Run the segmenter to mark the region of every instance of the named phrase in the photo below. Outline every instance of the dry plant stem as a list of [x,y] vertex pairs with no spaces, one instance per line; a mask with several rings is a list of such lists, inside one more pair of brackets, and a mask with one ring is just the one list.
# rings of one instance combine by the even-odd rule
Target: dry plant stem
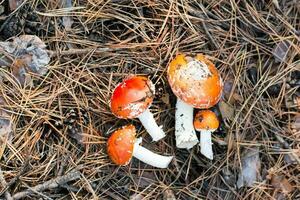
[[141,122],[154,141],[157,141],[165,137],[165,134],[161,127],[158,126],[155,120],[153,115],[149,109],[146,109],[143,113],[138,116],[138,118]]
[[[7,185],[7,183],[5,179],[4,180],[4,176],[1,167],[0,169],[0,182],[3,188],[5,188]],[[8,200],[13,200],[12,196],[11,195],[8,191],[5,191],[4,194],[5,194],[5,198]]]
[[25,162],[23,166],[16,176],[10,180],[2,190],[1,192],[0,190],[0,196],[9,189],[11,185],[13,185],[18,179],[19,181],[19,177],[25,173],[28,169],[30,158],[30,156]]
[[[276,139],[284,146],[284,148],[291,150],[290,146],[289,145],[280,135],[276,134],[275,135]],[[291,156],[293,156],[293,157],[298,163],[299,165],[300,163],[300,159],[297,154],[292,151],[291,152]]]
[[85,49],[72,49],[58,52],[54,51],[50,51],[50,50],[47,51],[50,57],[61,56],[71,55],[80,54],[87,54],[91,52],[98,54],[98,53],[102,53],[112,51],[117,49],[105,48],[94,48],[96,49],[91,48],[87,48]]
[[76,170],[74,170],[70,172],[63,176],[50,180],[38,185],[24,191],[20,192],[17,193],[13,195],[13,199],[21,199],[33,193],[41,192],[47,189],[52,189],[58,187],[60,186],[58,185],[62,185],[66,183],[80,178],[80,172]]
[[189,105],[177,98],[176,108],[175,119],[175,128],[176,144],[177,148],[184,148],[189,149],[191,148],[198,143],[198,139],[195,132],[193,122],[193,107]]
[[167,168],[169,164],[173,158],[173,156],[164,156],[154,153],[147,149],[139,145],[142,141],[142,138],[138,138],[135,143],[134,145],[133,156],[134,157],[145,163],[158,168]]

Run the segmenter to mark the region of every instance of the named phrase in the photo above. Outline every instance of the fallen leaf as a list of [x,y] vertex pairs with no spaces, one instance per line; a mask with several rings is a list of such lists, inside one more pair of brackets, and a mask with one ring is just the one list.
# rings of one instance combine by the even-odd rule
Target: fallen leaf
[[275,57],[275,62],[279,63],[280,62],[284,62],[287,56],[289,49],[291,45],[289,41],[285,40],[281,41],[275,46],[275,47],[272,52],[274,57]]
[[284,175],[280,174],[278,174],[272,167],[269,171],[268,169],[269,175],[268,173],[267,179],[271,180],[271,184],[274,188],[279,190],[282,193],[286,195],[293,191],[294,189],[292,185]]
[[[2,109],[0,109],[0,158],[1,160],[4,151],[6,147],[7,143],[11,141],[12,133],[12,122],[10,116],[7,112]],[[4,101],[1,97],[0,100],[0,105],[5,105]]]
[[[73,19],[69,16],[63,16],[62,19],[62,23],[65,28],[65,30],[69,31],[73,28],[71,28],[73,23]],[[72,0],[61,0],[62,8],[71,8],[72,6]]]
[[11,11],[13,11],[17,9],[24,1],[25,0],[9,0],[9,6]]
[[172,190],[168,189],[164,191],[163,194],[163,199],[166,200],[176,200],[176,198]]
[[246,187],[250,187],[254,185],[254,183],[258,181],[260,178],[260,173],[261,163],[259,155],[259,148],[257,147],[252,147],[248,149],[242,154],[241,163],[242,164],[240,172],[238,176],[237,187],[240,188],[244,186]]
[[218,104],[219,108],[220,111],[223,119],[233,119],[235,112],[234,108],[229,104],[224,101],[221,100]]
[[129,199],[132,200],[143,200],[145,197],[143,195],[139,194],[135,194],[131,195]]
[[286,178],[282,175],[278,176],[273,176],[271,180],[271,184],[276,188],[281,190],[283,192],[281,193],[287,194],[293,191],[294,188],[293,187]]
[[291,125],[291,127],[294,133],[295,132],[296,133],[300,131],[300,114],[295,116],[293,121]]
[[229,76],[224,82],[223,93],[224,98],[230,103],[233,104],[237,101],[239,102],[243,102],[243,100],[242,96],[235,92],[234,87],[233,89],[234,78],[233,76]]
[[5,52],[2,56],[6,57],[6,59],[0,59],[7,62],[11,61],[13,63],[9,63],[9,67],[11,65],[14,76],[19,80],[21,84],[24,84],[27,72],[30,72],[42,75],[46,74],[48,70],[47,66],[50,60],[46,50],[46,46],[42,40],[36,36],[30,35],[21,35],[21,36],[13,38],[13,41],[4,42],[0,42],[0,51]]
[[164,94],[161,98],[162,102],[168,105],[170,104],[170,101],[169,94]]
[[233,186],[234,186],[236,181],[236,177],[234,173],[227,167],[224,167],[221,172],[222,172],[222,176],[224,180],[225,180],[228,185]]

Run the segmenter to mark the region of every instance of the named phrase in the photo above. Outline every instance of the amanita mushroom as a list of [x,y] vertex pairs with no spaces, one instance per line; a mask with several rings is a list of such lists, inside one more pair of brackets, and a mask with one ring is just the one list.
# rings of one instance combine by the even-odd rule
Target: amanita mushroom
[[117,130],[112,134],[108,140],[107,149],[108,154],[111,159],[115,164],[120,165],[127,165],[130,161],[132,157],[134,157],[145,163],[155,167],[162,168],[167,168],[169,164],[173,158],[173,156],[163,156],[152,152],[144,147],[140,146],[142,139],[140,138],[136,139],[136,130],[134,126],[130,124],[123,127]]
[[128,118],[126,119],[138,118],[141,122],[154,141],[157,141],[165,137],[165,134],[161,127],[158,126],[152,114],[149,109],[150,105],[152,104],[155,92],[155,88],[153,83],[147,78],[142,76],[132,76],[132,77],[125,79],[122,83],[118,84],[113,93],[111,99],[111,112],[119,118]]
[[219,121],[215,113],[209,110],[200,110],[196,115],[194,120],[194,124],[195,130],[200,131],[200,151],[203,155],[212,160],[213,159],[212,142],[211,137],[211,133],[215,131],[219,126]]
[[194,57],[188,56],[184,54],[178,54],[171,62],[168,67],[168,80],[173,92],[177,97],[175,120],[175,126],[176,146],[179,148],[192,148],[198,141],[193,125],[193,108],[207,109],[215,105],[220,100],[223,84],[221,78],[214,64],[206,58],[203,54],[198,54]]

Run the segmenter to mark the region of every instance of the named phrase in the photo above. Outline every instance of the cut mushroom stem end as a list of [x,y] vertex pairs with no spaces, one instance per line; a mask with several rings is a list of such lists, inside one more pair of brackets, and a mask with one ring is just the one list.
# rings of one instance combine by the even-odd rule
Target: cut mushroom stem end
[[175,128],[176,144],[177,148],[184,148],[189,149],[196,145],[199,142],[194,129],[193,122],[193,107],[188,104],[184,102],[178,98],[177,101],[176,105],[175,124]]
[[162,126],[158,126],[155,120],[153,115],[149,109],[146,109],[143,113],[138,116],[138,118],[141,122],[146,130],[150,135],[152,137],[153,141],[157,141],[165,137],[165,134],[162,128]]
[[163,156],[155,153],[139,145],[142,141],[142,138],[138,138],[135,143],[134,146],[133,153],[133,157],[134,157],[143,162],[154,167],[161,168],[167,168],[173,158],[173,156]]
[[213,160],[213,153],[212,146],[211,131],[209,130],[201,130],[200,139],[200,150],[201,154],[202,154],[206,157],[211,160]]

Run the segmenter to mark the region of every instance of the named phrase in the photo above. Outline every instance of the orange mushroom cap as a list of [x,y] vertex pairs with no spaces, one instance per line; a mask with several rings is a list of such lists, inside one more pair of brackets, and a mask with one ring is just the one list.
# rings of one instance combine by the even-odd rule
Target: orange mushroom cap
[[142,113],[150,106],[153,101],[155,90],[153,83],[146,77],[140,76],[133,76],[124,80],[122,83],[118,84],[113,93],[111,99],[111,110],[113,114],[120,118],[134,118]]
[[109,156],[114,163],[118,165],[127,165],[130,161],[132,157],[132,156],[134,145],[136,138],[135,139],[136,130],[134,126],[130,124],[130,125],[123,126],[123,127],[117,130],[112,134],[108,140],[107,147],[107,151]]
[[194,119],[194,127],[197,131],[206,130],[212,130],[212,131],[216,130],[219,126],[219,121],[215,113],[210,110],[199,110]]
[[172,89],[173,93],[180,99],[186,103],[196,108],[209,108],[215,105],[219,100],[221,96],[223,85],[223,83],[218,71],[213,63],[206,58],[201,54],[197,54],[194,58],[183,54],[178,54],[171,62],[168,67],[168,80]]

